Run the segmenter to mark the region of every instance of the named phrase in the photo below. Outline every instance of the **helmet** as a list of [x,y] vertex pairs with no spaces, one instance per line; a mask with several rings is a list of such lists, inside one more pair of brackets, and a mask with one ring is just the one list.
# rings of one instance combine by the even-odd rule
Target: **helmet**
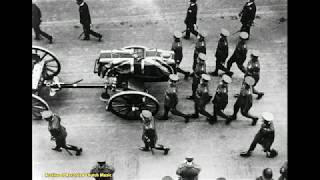
[[244,80],[246,84],[250,85],[251,87],[255,82],[254,78],[250,76],[246,76]]
[[198,58],[201,60],[206,61],[206,59],[207,59],[205,54],[203,53],[199,53]]
[[232,81],[231,77],[225,74],[222,76],[222,80],[226,83],[228,84],[232,82]]
[[52,111],[48,110],[44,111],[42,111],[41,114],[42,118],[45,119],[52,117],[53,115]]
[[178,75],[174,74],[170,74],[169,77],[170,80],[176,82],[180,79],[179,78]]
[[202,73],[201,78],[206,81],[210,81],[211,79],[211,77],[207,74],[203,74]]
[[227,36],[226,37],[230,35],[229,31],[223,28],[221,29],[221,33],[223,36]]
[[174,31],[174,37],[177,38],[181,38],[182,37],[182,33],[179,31]]
[[272,171],[273,170],[269,168],[265,168],[263,171],[263,177],[267,179],[270,179],[271,180],[273,175]]
[[272,121],[274,118],[273,114],[269,112],[263,112],[261,115],[263,119],[264,120],[268,121]]
[[240,36],[241,39],[247,39],[249,36],[247,32],[240,32],[239,36]]

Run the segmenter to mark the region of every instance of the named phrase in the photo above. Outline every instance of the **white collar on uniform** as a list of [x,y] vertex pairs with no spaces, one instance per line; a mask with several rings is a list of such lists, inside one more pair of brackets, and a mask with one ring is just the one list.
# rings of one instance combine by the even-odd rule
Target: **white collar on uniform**
[[79,5],[82,6],[84,5],[84,1]]

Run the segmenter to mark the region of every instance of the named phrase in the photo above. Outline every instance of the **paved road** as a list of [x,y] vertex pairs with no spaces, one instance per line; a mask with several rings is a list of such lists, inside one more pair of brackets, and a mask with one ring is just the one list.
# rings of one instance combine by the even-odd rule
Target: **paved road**
[[[195,155],[195,161],[203,167],[199,179],[213,179],[223,175],[229,179],[252,179],[261,173],[262,169],[266,167],[272,167],[277,178],[279,168],[287,156],[287,22],[279,23],[281,17],[287,18],[285,7],[286,1],[270,0],[256,3],[264,8],[265,12],[258,11],[259,19],[255,20],[256,25],[252,31],[252,37],[248,43],[249,51],[254,48],[262,51],[261,64],[261,78],[257,88],[264,91],[266,95],[259,101],[255,100],[252,111],[255,115],[265,111],[272,111],[275,115],[276,138],[273,147],[279,151],[279,156],[274,159],[267,159],[259,146],[252,157],[246,160],[239,157],[239,152],[247,149],[261,122],[255,127],[250,126],[251,121],[238,114],[239,120],[227,127],[222,120],[214,126],[208,125],[203,116],[186,125],[180,117],[170,116],[168,121],[157,120],[157,125],[160,143],[170,146],[172,150],[168,156],[163,156],[160,152],[153,156],[137,149],[141,144],[141,124],[137,121],[129,121],[121,119],[110,113],[105,111],[105,104],[98,99],[102,89],[64,89],[60,91],[53,97],[48,97],[47,89],[43,89],[43,96],[54,111],[62,117],[62,122],[68,130],[68,142],[83,147],[85,151],[81,157],[69,156],[66,152],[60,153],[55,152],[50,149],[55,144],[49,140],[46,121],[32,121],[33,139],[33,179],[37,180],[48,179],[67,179],[65,178],[45,178],[44,173],[84,173],[88,172],[97,159],[104,158],[116,167],[115,179],[125,180],[142,179],[161,179],[165,174],[176,178],[175,171],[178,164],[182,162],[185,151],[192,151]],[[92,73],[94,61],[101,49],[113,49],[122,47],[127,45],[136,44],[165,49],[170,49],[172,38],[172,32],[176,29],[184,29],[183,19],[186,6],[185,1],[159,1],[101,1],[95,0],[87,1],[92,10],[92,15],[95,29],[104,35],[104,41],[100,43],[94,40],[87,42],[76,39],[82,30],[75,21],[78,17],[76,5],[71,1],[43,0],[38,3],[43,12],[44,20],[43,29],[55,37],[55,44],[48,44],[44,41],[33,41],[33,44],[47,48],[57,55],[62,65],[62,70],[59,76],[62,80],[67,81],[83,78],[85,83],[100,83],[104,82]],[[215,66],[214,54],[218,39],[219,30],[222,26],[233,32],[240,28],[239,20],[232,19],[235,9],[241,9],[243,3],[235,0],[229,1],[207,1],[199,2],[200,12],[199,27],[207,31],[209,35],[207,39],[208,60],[209,70]],[[191,91],[191,80],[187,81],[181,80],[179,84],[180,90],[180,103],[178,108],[185,112],[193,113],[193,103],[185,98]],[[239,91],[243,75],[234,64],[232,70],[236,73],[230,86],[229,103],[226,109],[226,114],[231,114],[233,105],[235,100],[232,96]],[[181,65],[190,71],[195,38],[188,41],[183,40],[185,57]],[[166,83],[148,83],[150,92],[163,104],[163,93]],[[229,37],[230,56],[238,40],[238,36]],[[210,84],[213,95],[220,77],[214,77]],[[207,108],[211,113],[212,109],[211,104]],[[111,21],[101,21],[110,17]],[[161,108],[159,114],[163,113]]]

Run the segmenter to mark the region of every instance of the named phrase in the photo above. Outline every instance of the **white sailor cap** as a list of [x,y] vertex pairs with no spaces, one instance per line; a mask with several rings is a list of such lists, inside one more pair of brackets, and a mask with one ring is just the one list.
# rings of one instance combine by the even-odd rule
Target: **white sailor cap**
[[43,119],[46,119],[52,117],[53,115],[52,111],[48,110],[40,112],[41,115]]
[[174,37],[177,38],[181,38],[182,36],[182,32],[178,31],[174,31]]
[[178,75],[174,74],[170,74],[169,77],[170,80],[173,81],[178,81],[179,79]]
[[240,36],[241,39],[247,39],[249,36],[247,32],[240,32],[239,36]]
[[207,74],[203,74],[202,73],[201,78],[206,81],[210,81],[211,79],[211,77]]
[[232,82],[232,81],[231,77],[225,74],[222,76],[222,80],[226,83],[228,84]]
[[273,114],[269,112],[263,112],[261,115],[263,120],[270,121],[272,121],[274,118]]
[[230,35],[229,31],[223,28],[221,29],[221,33],[223,36],[227,36],[226,37]]
[[206,56],[207,55],[203,53],[199,53],[198,58],[201,60],[206,61],[207,60]]
[[246,76],[244,80],[246,84],[250,85],[251,87],[255,82],[254,78],[250,76]]

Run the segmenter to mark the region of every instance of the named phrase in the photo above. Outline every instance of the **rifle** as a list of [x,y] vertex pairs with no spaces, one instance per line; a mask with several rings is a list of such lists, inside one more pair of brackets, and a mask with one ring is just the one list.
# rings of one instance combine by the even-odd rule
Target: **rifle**
[[78,37],[79,40],[84,33],[84,30]]
[[65,149],[68,153],[70,156],[74,156],[73,155],[69,150],[64,147],[62,148]]

